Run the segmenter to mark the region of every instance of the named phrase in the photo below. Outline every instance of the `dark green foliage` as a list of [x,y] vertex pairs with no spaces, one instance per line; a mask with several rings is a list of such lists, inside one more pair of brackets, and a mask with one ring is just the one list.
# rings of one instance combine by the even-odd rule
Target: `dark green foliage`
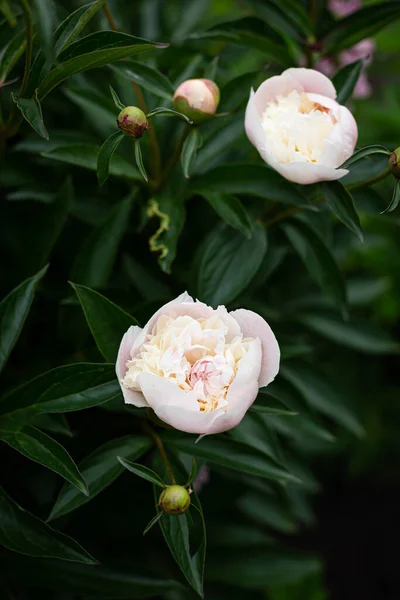
[[[152,598],[226,600],[330,600],[332,583],[327,574],[343,561],[346,578],[336,597],[357,597],[370,574],[365,567],[353,590],[345,555],[349,547],[357,558],[369,543],[370,521],[386,512],[371,496],[375,490],[398,506],[399,419],[398,384],[400,281],[399,217],[400,182],[389,173],[389,154],[400,145],[400,97],[397,85],[400,2],[367,2],[357,13],[341,18],[330,13],[328,3],[291,0],[109,0],[0,0],[0,547],[0,599],[63,600]],[[233,430],[203,438],[164,427],[151,410],[125,404],[114,366],[122,337],[130,329],[135,334],[160,307],[186,290],[205,304],[255,310],[272,326],[281,347],[281,369],[275,381],[262,389],[240,424]],[[340,180],[302,186],[287,180],[264,163],[246,137],[243,120],[250,90],[288,67],[313,66],[322,58],[330,60],[339,104],[348,104],[359,126],[358,149],[341,166],[350,172]],[[197,125],[171,107],[175,88],[188,78],[213,78],[222,92],[217,115]],[[188,489],[191,506],[180,516],[163,513],[158,502],[163,488],[175,483]],[[117,129],[117,115],[125,105],[139,107],[150,120],[139,141]],[[356,57],[343,66],[343,52],[376,33],[377,61]],[[374,88],[372,98],[358,101],[355,96],[366,66]],[[388,560],[375,577],[388,597],[393,595]],[[356,518],[343,499],[357,486]],[[374,548],[386,547],[386,533],[380,520]],[[360,518],[363,536],[346,526]]]

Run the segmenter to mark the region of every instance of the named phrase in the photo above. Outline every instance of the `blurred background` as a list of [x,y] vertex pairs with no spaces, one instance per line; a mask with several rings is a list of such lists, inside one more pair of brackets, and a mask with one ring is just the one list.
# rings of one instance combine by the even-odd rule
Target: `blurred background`
[[[380,214],[391,201],[393,177],[352,190],[364,232],[363,244],[325,209],[306,218],[327,243],[347,284],[350,319],[345,320],[314,282],[278,226],[268,228],[268,253],[252,282],[228,304],[255,309],[270,322],[282,346],[284,369],[273,390],[291,406],[301,406],[299,417],[259,415],[261,421],[248,421],[229,435],[275,456],[278,450],[304,485],[281,485],[205,461],[198,489],[206,520],[208,539],[204,598],[264,600],[398,600],[400,596],[400,472],[399,334],[400,330],[400,213]],[[148,215],[149,192],[132,172],[132,147],[122,144],[106,186],[98,189],[95,170],[98,148],[115,129],[116,112],[107,85],[112,84],[125,104],[137,104],[138,97],[120,63],[70,77],[43,101],[43,117],[51,139],[43,140],[24,122],[16,135],[7,141],[1,165],[0,244],[0,290],[3,296],[49,261],[50,266],[2,380],[3,391],[57,365],[101,359],[68,280],[94,287],[144,323],[156,308],[185,289],[198,295],[197,275],[207,235],[221,220],[201,194],[183,188],[181,170],[172,172],[168,194],[177,199],[169,213],[175,228],[166,241],[170,253],[164,263],[149,249],[149,240],[159,228],[159,219]],[[107,4],[118,29],[140,37],[171,43],[169,48],[134,57],[168,78],[174,88],[187,77],[212,77],[221,88],[221,111],[230,113],[202,126],[203,146],[198,152],[192,176],[197,183],[223,164],[257,164],[262,161],[247,139],[243,127],[244,110],[250,87],[283,70],[279,56],[265,51],[265,36],[282,35],[294,66],[306,65],[307,56],[296,32],[286,28],[296,4],[312,15],[316,26],[313,66],[331,77],[342,67],[364,57],[364,69],[348,105],[359,123],[359,145],[382,144],[391,150],[400,146],[400,18],[371,37],[369,27],[362,42],[321,58],[317,40],[339,20],[362,7],[383,3],[351,0],[270,2],[259,0],[110,0]],[[85,506],[54,521],[55,527],[77,538],[84,547],[100,556],[109,571],[98,581],[81,566],[0,553],[4,600],[79,600],[104,597],[115,598],[131,598],[112,569],[181,581],[181,587],[137,596],[179,600],[193,597],[157,528],[143,538],[141,532],[155,510],[149,484],[126,473]],[[140,432],[140,418],[118,406],[73,413],[53,432],[78,462],[112,437]],[[2,444],[0,451],[2,485],[16,501],[45,520],[60,492],[60,478]],[[185,125],[172,119],[154,121],[164,165]],[[60,0],[50,3],[55,26],[83,3],[78,0]],[[265,211],[267,199],[237,191],[250,217],[258,218]],[[161,82],[147,79],[142,89],[148,108],[170,103],[156,91]],[[86,34],[111,27],[105,13],[101,10],[87,26]],[[0,90],[4,115],[11,111],[10,91],[18,91],[18,82]],[[227,22],[240,20],[241,42],[229,39]],[[386,167],[385,158],[366,167],[378,179]],[[3,20],[0,33],[3,47],[15,34]],[[153,158],[146,138],[143,142],[144,163],[149,165]],[[22,77],[23,62],[21,58],[8,78]],[[67,201],[60,191],[68,180],[74,189]],[[342,183],[352,185],[352,172]],[[11,3],[18,15],[19,3]]]

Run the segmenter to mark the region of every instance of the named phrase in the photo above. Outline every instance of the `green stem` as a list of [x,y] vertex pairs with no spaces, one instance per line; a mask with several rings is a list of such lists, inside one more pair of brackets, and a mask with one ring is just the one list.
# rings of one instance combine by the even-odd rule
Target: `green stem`
[[[28,0],[20,0],[23,12],[26,28],[26,40],[25,63],[24,73],[19,92],[19,97],[23,97],[29,79],[32,59],[33,31],[33,27],[32,16]],[[23,120],[22,116],[17,109],[15,104],[13,103],[7,124],[2,131],[2,138],[11,138],[16,134]]]
[[[161,155],[155,130],[151,127],[148,131],[150,148],[151,152],[152,160],[151,164],[152,168],[152,174],[157,183],[161,175]],[[146,114],[149,112],[140,86],[136,83],[131,83],[138,102],[139,108]],[[110,27],[114,31],[118,31],[117,25],[106,3],[103,7],[104,12]]]
[[184,143],[190,131],[190,126],[186,124],[184,130],[176,146],[174,151],[169,160],[162,174],[157,187],[162,187],[169,175],[172,170],[176,164],[179,160],[181,155]]
[[23,12],[26,25],[26,42],[25,65],[24,74],[19,93],[19,96],[22,97],[26,88],[29,79],[32,57],[33,31],[33,27],[31,11],[29,5],[28,0],[20,0],[22,7]]
[[144,427],[145,431],[152,437],[160,453],[161,458],[164,464],[169,477],[173,485],[176,483],[174,475],[167,456],[162,440],[156,432],[150,426],[146,424]]

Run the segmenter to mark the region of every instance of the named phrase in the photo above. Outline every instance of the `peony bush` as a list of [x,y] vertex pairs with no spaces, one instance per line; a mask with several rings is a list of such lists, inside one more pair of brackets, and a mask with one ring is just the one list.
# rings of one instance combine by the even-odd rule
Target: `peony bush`
[[379,514],[395,522],[385,497],[396,499],[397,390],[395,385],[400,282],[396,208],[400,200],[400,159],[396,63],[386,59],[397,45],[400,2],[212,0],[137,1],[111,0],[3,0],[0,4],[0,195],[1,299],[0,306],[0,599],[76,600],[129,598],[293,600],[367,597],[379,589],[396,596],[385,553],[373,560],[385,562],[371,569],[371,547],[386,547],[388,533]]

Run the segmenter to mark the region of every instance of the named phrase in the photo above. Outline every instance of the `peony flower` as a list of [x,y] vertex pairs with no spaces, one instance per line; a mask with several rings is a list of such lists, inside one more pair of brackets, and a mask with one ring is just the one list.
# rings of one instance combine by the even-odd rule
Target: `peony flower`
[[267,386],[275,377],[279,371],[280,351],[275,336],[267,323],[257,313],[242,309],[229,312],[221,305],[215,310],[185,293],[159,309],[143,329],[133,325],[123,337],[117,358],[116,371],[125,402],[140,407],[150,407],[162,421],[182,431],[204,435],[226,431],[238,425],[257,396],[259,387]]
[[328,5],[329,10],[336,15],[340,17],[348,16],[353,13],[357,11],[361,8],[362,2],[359,0],[329,0]]
[[254,93],[252,89],[246,110],[245,121],[246,132],[252,144],[256,147],[264,161],[290,181],[303,184],[339,179],[349,172],[338,167],[353,154],[358,135],[357,124],[349,110],[335,101],[336,91],[331,81],[323,74],[315,70],[303,68],[289,68],[280,75],[269,78]]

